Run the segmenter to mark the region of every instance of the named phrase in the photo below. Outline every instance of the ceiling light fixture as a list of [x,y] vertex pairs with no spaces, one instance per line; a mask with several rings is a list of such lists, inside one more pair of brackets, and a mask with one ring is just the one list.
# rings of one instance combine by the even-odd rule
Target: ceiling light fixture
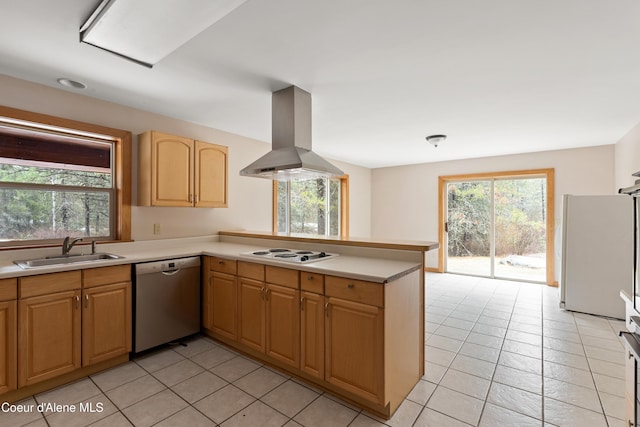
[[76,89],[83,89],[87,88],[87,85],[81,82],[66,78],[58,78],[57,81],[60,85]]
[[426,137],[426,141],[433,145],[434,147],[438,147],[438,145],[442,142],[446,140],[447,136],[445,135],[431,135]]
[[159,61],[207,28],[231,12],[247,0],[103,0],[80,29],[80,41],[110,52],[150,68]]

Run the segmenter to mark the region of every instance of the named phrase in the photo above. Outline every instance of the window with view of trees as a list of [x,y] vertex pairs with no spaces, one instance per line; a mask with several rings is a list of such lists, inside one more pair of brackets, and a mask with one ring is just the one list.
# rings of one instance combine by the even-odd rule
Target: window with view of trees
[[344,213],[346,192],[346,178],[321,178],[317,179],[288,181],[279,181],[273,186],[276,193],[274,200],[277,219],[274,224],[274,228],[277,223],[277,232],[327,236],[340,236],[345,234],[346,213]]
[[49,128],[4,122],[0,119],[0,245],[18,245],[44,243],[67,236],[111,240],[120,238],[118,225],[123,222],[116,217],[119,212],[117,178],[115,163],[119,140],[70,132],[60,128]]

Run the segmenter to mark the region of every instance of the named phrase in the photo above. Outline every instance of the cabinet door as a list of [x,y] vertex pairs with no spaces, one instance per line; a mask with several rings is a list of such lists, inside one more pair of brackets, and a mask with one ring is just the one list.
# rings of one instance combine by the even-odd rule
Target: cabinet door
[[19,334],[18,341],[19,361],[18,383],[19,387],[30,385],[75,370],[81,366],[81,324],[80,291],[76,290],[42,296],[23,299],[19,301]]
[[204,328],[228,338],[236,341],[237,331],[237,280],[235,276],[223,273],[211,272],[203,293],[204,302],[203,307],[203,324]]
[[299,291],[295,289],[271,284],[267,284],[266,297],[266,354],[280,361],[297,368],[299,367],[300,344],[300,310]]
[[326,340],[325,375],[326,381],[354,394],[376,403],[382,404],[383,390],[383,344],[383,309],[377,307],[331,297],[327,297]]
[[238,339],[239,342],[251,348],[261,352],[265,352],[265,306],[264,302],[265,288],[264,282],[240,277],[238,280],[238,288],[239,292],[238,307],[239,316]]
[[0,302],[0,394],[16,389],[17,383],[17,302],[15,301],[8,301]]
[[111,285],[101,286],[84,290],[82,301],[83,305],[82,316],[82,344],[83,366],[87,366],[96,363],[131,352],[131,333],[132,329],[131,312],[131,282],[124,282]]
[[228,147],[197,141],[195,143],[195,192],[196,196],[195,207],[227,207],[227,190],[228,186],[227,181]]
[[301,343],[300,348],[301,354],[300,369],[308,374],[320,379],[324,379],[324,296],[318,294],[307,292],[301,292],[300,314],[301,318],[300,320],[301,330],[300,329]]
[[157,132],[153,132],[151,148],[151,206],[193,206],[194,146],[194,141],[189,139]]

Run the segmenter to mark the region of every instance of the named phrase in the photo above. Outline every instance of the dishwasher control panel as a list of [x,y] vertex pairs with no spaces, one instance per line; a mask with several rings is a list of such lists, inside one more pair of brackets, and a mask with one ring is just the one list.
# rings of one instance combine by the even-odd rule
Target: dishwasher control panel
[[146,263],[135,264],[136,274],[147,274],[165,271],[173,271],[181,269],[200,266],[200,257],[190,257],[186,258],[168,260],[148,262]]

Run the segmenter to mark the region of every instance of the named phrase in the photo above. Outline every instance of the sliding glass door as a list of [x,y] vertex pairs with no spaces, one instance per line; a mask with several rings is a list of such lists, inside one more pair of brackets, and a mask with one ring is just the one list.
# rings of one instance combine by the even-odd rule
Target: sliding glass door
[[524,177],[508,177],[486,177],[476,180],[449,180],[446,185],[446,221],[445,225],[446,247],[445,269],[447,272],[509,279],[514,279],[538,282],[545,282],[547,277],[547,180],[546,176]]
[[491,254],[492,200],[490,196],[492,189],[492,181],[465,181],[447,183],[448,216],[446,227],[449,238],[447,244],[447,272],[487,276],[492,276]]

